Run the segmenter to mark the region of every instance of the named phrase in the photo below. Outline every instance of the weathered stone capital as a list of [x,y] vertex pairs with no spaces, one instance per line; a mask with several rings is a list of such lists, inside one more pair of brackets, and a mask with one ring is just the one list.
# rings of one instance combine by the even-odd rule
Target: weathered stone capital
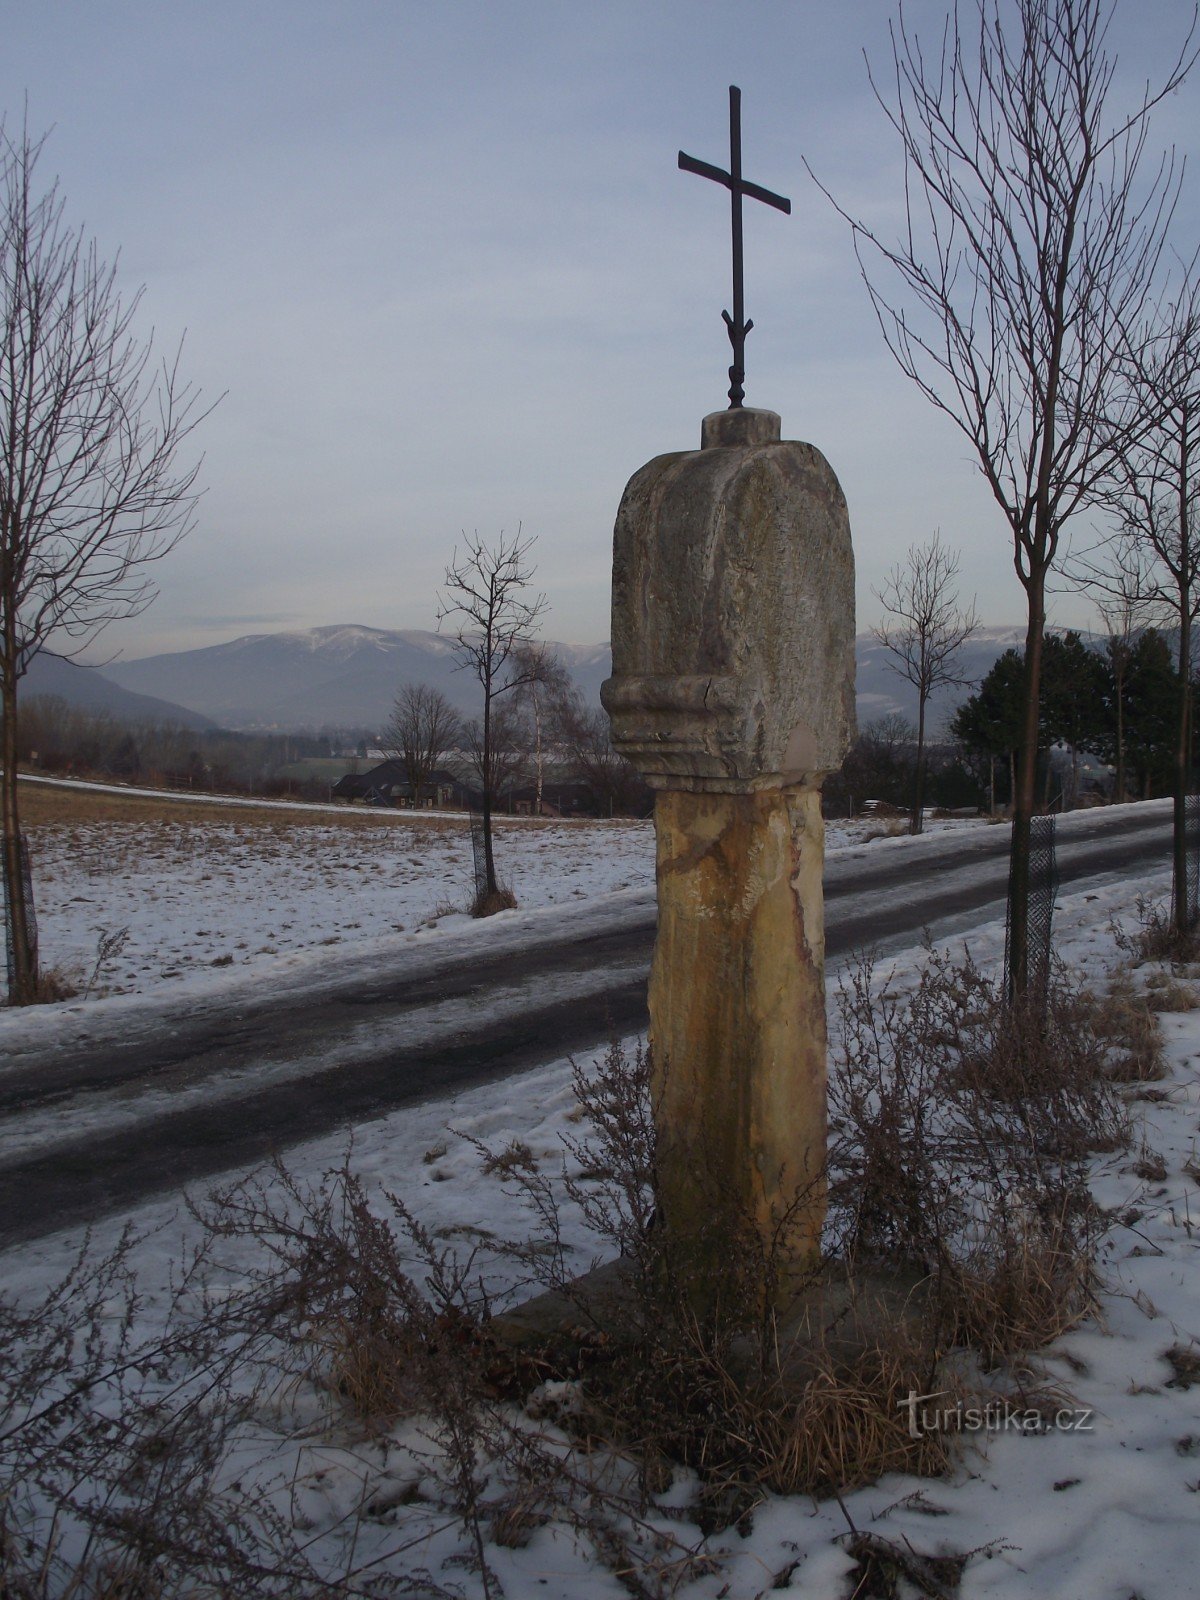
[[601,689],[616,746],[655,788],[738,793],[796,784],[815,785],[840,764],[854,732],[854,575],[848,516],[842,490],[824,457],[810,444],[780,440],[777,414],[741,408],[705,418],[702,450],[657,457],[635,474],[626,489],[614,529],[612,676]]
[[706,449],[727,446],[745,446],[781,442],[781,419],[778,413],[767,410],[739,407],[708,414],[702,421],[701,448]]

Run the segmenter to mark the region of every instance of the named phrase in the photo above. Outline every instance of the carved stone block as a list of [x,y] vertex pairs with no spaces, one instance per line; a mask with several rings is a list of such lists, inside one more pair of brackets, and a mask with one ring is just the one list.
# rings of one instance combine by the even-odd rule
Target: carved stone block
[[816,785],[840,764],[854,732],[854,573],[845,497],[827,461],[812,445],[780,439],[779,417],[772,412],[740,410],[705,418],[701,450],[658,456],[635,474],[625,490],[614,530],[612,676],[601,688],[617,747],[655,788],[736,793],[786,785]]

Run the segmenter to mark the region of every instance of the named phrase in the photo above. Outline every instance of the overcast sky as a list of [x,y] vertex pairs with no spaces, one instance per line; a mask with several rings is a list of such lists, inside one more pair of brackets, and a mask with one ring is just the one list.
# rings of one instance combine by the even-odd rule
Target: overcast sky
[[[222,403],[202,428],[204,497],[196,533],[157,569],[161,597],[141,619],[109,630],[101,652],[133,657],[261,632],[353,621],[379,627],[434,627],[437,585],[461,529],[536,535],[537,578],[552,603],[546,633],[579,645],[607,638],[612,521],[626,479],[652,455],[697,446],[701,416],[724,405],[729,348],[719,313],[730,304],[726,191],[676,169],[676,150],[728,165],[727,85],[742,87],[745,176],[793,198],[792,217],[746,203],[747,403],[780,411],[786,436],[812,441],[832,462],[848,498],[858,566],[860,629],[879,617],[871,591],[910,544],[933,533],[962,550],[962,584],[989,623],[1019,621],[1023,610],[1005,529],[963,440],[892,368],[859,279],[848,233],[804,171],[805,156],[848,208],[888,228],[899,203],[897,156],[867,83],[863,55],[887,61],[887,0],[249,0],[182,5],[171,0],[4,0],[0,106],[50,134],[42,170],[61,177],[69,216],[120,257],[123,283],[146,286],[141,327],[170,348],[186,329],[185,372]],[[1165,63],[1187,27],[1192,0],[1124,0],[1115,36],[1129,87]],[[1158,114],[1151,141],[1187,150],[1200,126],[1200,74]],[[1182,249],[1200,238],[1197,170],[1176,223]],[[919,0],[905,14],[932,36],[946,6]],[[1056,620],[1080,622],[1087,609],[1069,598],[1055,605]]]

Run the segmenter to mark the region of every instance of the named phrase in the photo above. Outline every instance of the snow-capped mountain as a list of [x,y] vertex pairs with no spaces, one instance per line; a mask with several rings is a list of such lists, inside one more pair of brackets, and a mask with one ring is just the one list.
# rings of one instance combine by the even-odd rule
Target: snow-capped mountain
[[[154,692],[197,710],[227,728],[296,730],[329,727],[379,728],[387,719],[399,687],[406,682],[425,682],[440,690],[465,714],[478,712],[479,687],[470,672],[460,669],[448,638],[426,630],[382,630],[356,625],[336,625],[303,631],[248,635],[225,644],[110,664],[103,673],[114,682],[134,692]],[[589,700],[598,701],[599,684],[610,671],[607,645],[580,648],[554,644]]]
[[[439,689],[464,713],[477,714],[479,691],[473,676],[460,668],[448,638],[427,630],[383,630],[349,624],[289,632],[247,635],[225,644],[109,664],[103,675],[125,689],[170,699],[226,727],[249,729],[379,728],[386,720],[398,689],[406,682],[426,682]],[[894,713],[916,720],[916,692],[888,666],[889,656],[870,632],[857,639],[859,723]],[[977,683],[1004,649],[1023,646],[1024,630],[1018,627],[982,627],[963,649],[963,673]],[[554,645],[589,702],[598,704],[600,684],[611,670],[608,644],[585,646]],[[971,688],[940,690],[931,703],[930,728],[933,733]]]

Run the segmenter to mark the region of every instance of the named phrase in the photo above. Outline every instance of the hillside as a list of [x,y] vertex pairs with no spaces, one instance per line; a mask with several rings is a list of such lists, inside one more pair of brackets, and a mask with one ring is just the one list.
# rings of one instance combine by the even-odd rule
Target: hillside
[[[477,712],[478,686],[470,674],[458,669],[448,640],[434,632],[419,630],[387,631],[352,625],[340,625],[297,632],[245,636],[222,645],[116,663],[104,670],[125,689],[140,693],[155,689],[229,728],[297,730],[339,726],[377,728],[385,722],[399,686],[406,681],[426,682],[438,689],[465,714]],[[590,701],[598,701],[600,683],[610,670],[607,646],[578,648],[555,644]]]
[[43,651],[34,658],[21,685],[21,697],[52,696],[88,711],[108,713],[122,721],[201,729],[214,726],[202,712],[157,696],[123,687],[112,678],[110,671],[81,666],[69,660]]
[[[105,668],[105,676],[132,693],[145,694],[151,689],[227,728],[296,731],[335,727],[378,728],[385,722],[399,685],[409,681],[430,683],[466,714],[477,713],[479,689],[472,675],[458,668],[447,638],[426,630],[381,630],[355,625],[339,625],[302,631],[243,636],[226,644],[115,663]],[[916,692],[889,668],[887,654],[869,632],[857,639],[859,720],[864,723],[894,712],[916,720]],[[611,669],[608,644],[581,647],[555,644],[589,703],[598,704],[600,685]],[[1015,626],[982,628],[963,650],[964,673],[976,683],[1003,650],[1023,643],[1023,630]],[[941,691],[932,701],[930,727],[934,732],[970,690],[957,688]]]

